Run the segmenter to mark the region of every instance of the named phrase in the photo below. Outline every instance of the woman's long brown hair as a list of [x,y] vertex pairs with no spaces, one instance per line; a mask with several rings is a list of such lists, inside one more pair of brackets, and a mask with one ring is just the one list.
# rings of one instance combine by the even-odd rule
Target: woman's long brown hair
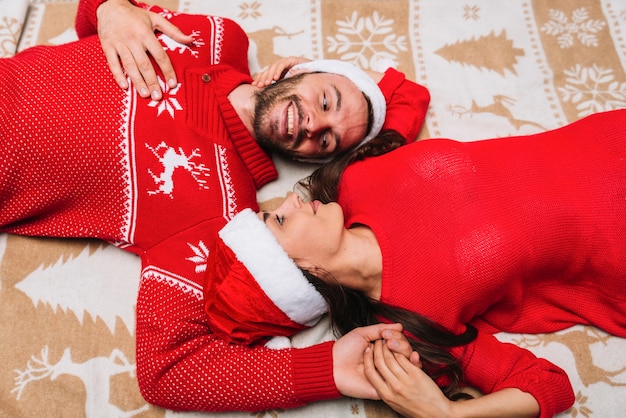
[[[336,334],[343,335],[355,328],[382,322],[397,322],[402,324],[413,349],[419,353],[424,369],[439,385],[446,396],[453,400],[472,397],[460,392],[463,372],[459,362],[448,349],[468,344],[476,338],[477,330],[468,324],[466,330],[462,335],[456,335],[435,322],[417,313],[391,306],[368,297],[362,293],[339,285],[328,280],[324,280],[303,269],[304,274],[325,298],[329,306],[329,317]],[[324,203],[337,201],[339,184],[342,175],[348,164],[370,157],[378,156],[394,150],[405,143],[405,139],[394,131],[384,131],[375,138],[355,151],[349,152],[318,168],[308,177],[298,183],[298,188],[304,191],[311,200],[319,200]]]
[[385,130],[365,144],[357,149],[343,154],[316,169],[312,174],[297,183],[296,187],[301,190],[312,200],[318,200],[324,203],[335,202],[337,199],[339,182],[344,171],[349,164],[370,157],[381,155],[389,152],[401,146],[406,142],[404,138],[396,132],[392,130]]

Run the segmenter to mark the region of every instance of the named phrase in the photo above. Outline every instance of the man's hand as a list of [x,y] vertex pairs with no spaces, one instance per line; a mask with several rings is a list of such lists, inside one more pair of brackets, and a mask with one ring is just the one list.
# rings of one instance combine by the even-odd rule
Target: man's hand
[[153,31],[158,30],[180,43],[188,44],[193,42],[193,37],[183,34],[177,27],[161,16],[135,6],[126,0],[108,0],[97,8],[98,34],[108,63],[115,80],[122,89],[128,89],[127,74],[141,96],[145,98],[150,97],[155,100],[161,100],[162,94],[155,70],[150,60],[151,55],[160,69],[169,87],[173,89],[177,84],[177,78],[169,58]]
[[267,67],[267,68],[254,75],[252,85],[259,87],[264,87],[283,78],[290,69],[295,65],[311,61],[310,59],[299,57],[291,56],[280,59]]
[[340,393],[346,396],[365,399],[380,399],[374,387],[366,377],[365,372],[364,353],[373,341],[384,339],[391,350],[409,359],[412,355],[413,351],[408,341],[402,333],[402,326],[398,324],[378,324],[372,326],[357,328],[343,336],[333,345],[333,366],[335,383]]

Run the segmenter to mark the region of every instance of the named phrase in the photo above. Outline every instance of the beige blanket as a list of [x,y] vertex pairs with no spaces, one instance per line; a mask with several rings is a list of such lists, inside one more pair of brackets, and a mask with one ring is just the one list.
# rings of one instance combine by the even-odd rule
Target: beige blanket
[[[470,140],[535,132],[560,126],[593,112],[626,106],[626,0],[445,0],[157,0],[159,4],[178,11],[223,15],[237,20],[251,37],[250,61],[252,73],[285,55],[351,60],[364,68],[380,69],[392,65],[430,89],[432,100],[422,138],[443,137]],[[147,405],[136,387],[134,346],[134,310],[140,267],[137,257],[100,242],[39,239],[0,235],[0,417],[232,416],[237,417],[395,417],[382,403],[347,399],[318,403],[298,410],[224,414],[180,414]],[[626,341],[587,327],[578,326],[558,333],[545,335],[498,335],[502,339],[525,347],[567,369],[577,395],[576,404],[561,417],[617,417],[626,415]],[[0,0],[0,57],[33,45],[63,43],[77,38],[72,26],[77,0]],[[264,202],[280,197],[313,168],[277,160],[281,179],[261,189],[259,199]],[[310,344],[329,337],[324,323],[293,340],[296,345]]]

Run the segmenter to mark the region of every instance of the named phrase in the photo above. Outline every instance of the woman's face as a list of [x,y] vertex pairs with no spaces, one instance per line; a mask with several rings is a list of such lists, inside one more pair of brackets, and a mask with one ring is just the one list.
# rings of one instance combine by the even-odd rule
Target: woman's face
[[263,220],[290,257],[295,261],[297,265],[305,269],[315,267],[324,269],[323,261],[337,254],[341,249],[342,238],[345,230],[343,213],[341,207],[337,203],[323,204],[318,201],[308,202],[302,201],[297,193],[290,193],[276,210],[269,212],[261,212],[257,215]]

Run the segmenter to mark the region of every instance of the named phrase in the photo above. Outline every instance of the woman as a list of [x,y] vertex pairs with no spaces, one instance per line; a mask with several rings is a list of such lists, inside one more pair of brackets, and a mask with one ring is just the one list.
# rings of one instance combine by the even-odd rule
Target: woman
[[[340,174],[353,155],[316,173],[305,183],[313,199],[321,197],[338,203],[304,202],[292,194],[274,211],[258,215],[292,260],[302,269],[318,277],[319,281],[357,290],[371,302],[360,308],[386,318],[380,304],[414,312],[442,326],[448,333],[472,340],[434,343],[439,352],[450,352],[464,371],[463,381],[490,395],[455,404],[420,379],[420,401],[398,400],[384,385],[406,361],[383,361],[384,347],[375,347],[377,372],[368,358],[368,375],[383,399],[389,394],[391,404],[406,415],[427,416],[428,412],[412,409],[433,406],[442,417],[453,408],[477,408],[481,416],[538,415],[549,417],[570,407],[574,399],[568,379],[561,369],[517,346],[501,343],[491,334],[497,332],[534,333],[553,332],[577,324],[590,324],[618,336],[626,338],[626,109],[591,116],[562,128],[531,136],[462,143],[444,139],[421,141],[378,157],[356,162]],[[346,295],[338,301],[329,298],[333,320],[338,321],[352,309],[344,302],[352,297]],[[232,247],[221,232],[217,253],[229,247],[239,258],[246,248]],[[454,367],[453,362],[431,362],[422,355],[424,370]],[[206,309],[213,313],[223,305],[218,288]],[[237,234],[237,217],[224,229],[231,234]],[[435,375],[435,381],[447,389],[450,385]],[[407,367],[413,375],[421,376],[414,366]],[[295,281],[295,276],[281,278],[282,282]],[[471,335],[472,326],[478,330],[476,337]],[[417,339],[428,338],[428,330]],[[332,182],[341,174],[341,183]]]

